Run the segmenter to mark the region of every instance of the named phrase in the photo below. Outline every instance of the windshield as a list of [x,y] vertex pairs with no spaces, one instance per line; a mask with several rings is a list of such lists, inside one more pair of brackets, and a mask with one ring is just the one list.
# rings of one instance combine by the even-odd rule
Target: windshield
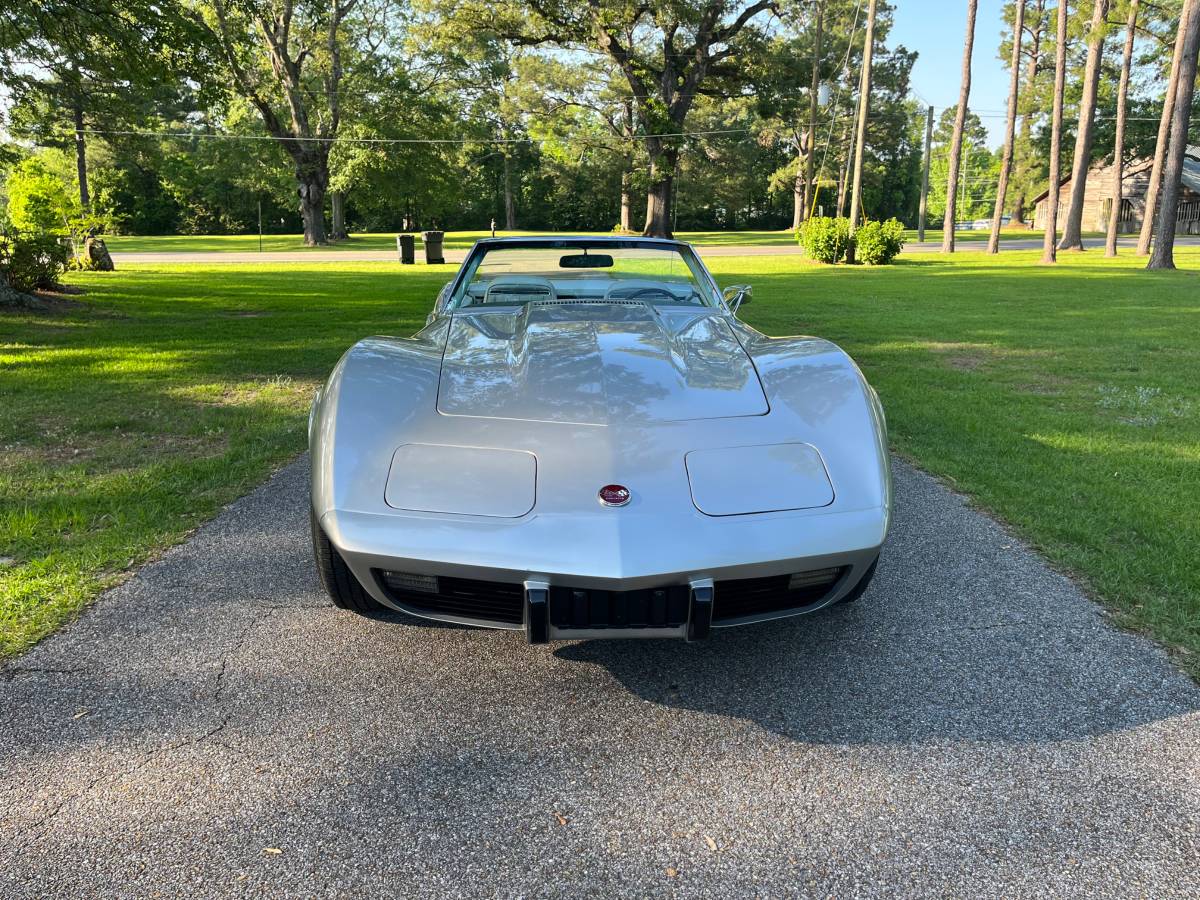
[[691,251],[685,247],[593,242],[574,244],[569,241],[555,241],[553,245],[546,244],[478,246],[467,262],[452,299],[452,307],[503,304],[507,305],[550,300],[605,300],[643,302],[659,305],[717,306],[709,278]]

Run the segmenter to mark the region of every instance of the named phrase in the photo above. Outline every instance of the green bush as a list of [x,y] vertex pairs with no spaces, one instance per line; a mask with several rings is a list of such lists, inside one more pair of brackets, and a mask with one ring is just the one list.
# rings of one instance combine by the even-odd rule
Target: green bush
[[863,263],[871,265],[885,265],[891,263],[901,250],[904,243],[904,225],[894,218],[884,221],[866,221],[857,229],[854,237],[857,259]]
[[59,276],[65,271],[72,256],[70,246],[57,236],[49,234],[0,234],[0,270],[11,289],[25,293],[40,288],[51,288],[57,284]]
[[797,231],[797,240],[809,258],[823,263],[834,264],[844,257],[850,240],[849,223],[845,218],[814,217],[807,220]]
[[65,232],[68,221],[80,213],[78,201],[72,195],[70,188],[38,157],[30,157],[17,164],[10,173],[6,182],[8,197],[8,217],[12,227],[19,231],[37,234],[52,232]]

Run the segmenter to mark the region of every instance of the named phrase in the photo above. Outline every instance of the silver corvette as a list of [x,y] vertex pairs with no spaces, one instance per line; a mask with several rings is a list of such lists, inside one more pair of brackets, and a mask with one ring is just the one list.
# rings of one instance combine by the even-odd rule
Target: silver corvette
[[390,608],[429,619],[522,631],[533,644],[554,639],[652,637],[706,638],[710,630],[806,613],[859,597],[873,574],[889,523],[891,484],[884,417],[877,395],[850,358],[835,345],[814,337],[768,338],[735,318],[751,292],[745,285],[721,290],[689,245],[664,239],[555,237],[481,240],[439,295],[426,326],[411,338],[370,337],[345,353],[315,398],[310,418],[312,534],[319,576],[336,606],[364,613]]

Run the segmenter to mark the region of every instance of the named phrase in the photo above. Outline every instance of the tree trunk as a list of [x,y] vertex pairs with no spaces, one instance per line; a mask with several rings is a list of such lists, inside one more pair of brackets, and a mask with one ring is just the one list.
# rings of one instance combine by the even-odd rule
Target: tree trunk
[[1191,5],[1187,3],[1182,10],[1173,52],[1172,61],[1155,148],[1155,153],[1146,195],[1146,205],[1137,248],[1137,255],[1144,256],[1149,254],[1151,241],[1162,182],[1162,171],[1166,155],[1173,112],[1179,80],[1179,67]]
[[1157,236],[1147,269],[1174,269],[1173,251],[1184,159],[1188,143],[1188,136],[1200,43],[1200,0],[1187,0],[1180,24],[1180,31],[1184,34],[1177,69],[1178,77],[1168,147],[1163,169],[1162,192],[1157,212]]
[[621,173],[620,202],[620,230],[627,233],[632,231],[631,206],[631,182],[630,163],[627,162]]
[[[810,91],[809,116],[807,134],[807,151],[804,163],[804,174],[802,207],[799,221],[794,221],[794,228],[811,215],[814,202],[814,184],[815,152],[820,82],[820,68],[822,52],[825,0],[818,0],[816,7],[814,50]],[[801,175],[798,169],[797,178]]]
[[877,10],[877,0],[870,0],[864,43],[859,110],[854,155],[853,184],[850,202],[850,230],[852,234],[859,222],[861,208],[862,174],[866,131],[872,80],[873,48]]
[[650,184],[647,196],[647,210],[643,236],[650,237],[670,238],[674,236],[671,224],[674,181],[678,160],[678,151],[672,148],[666,148],[661,151],[657,157],[653,159],[650,168]]
[[[1029,169],[1029,155],[1031,120],[1033,113],[1028,112],[1021,116],[1021,128],[1019,140],[1020,153],[1014,151],[1014,177],[1018,184],[1018,190],[1012,206],[1012,221],[1014,225],[1026,225],[1025,216]],[[1030,35],[1025,90],[1020,93],[1027,97],[1034,96],[1037,85],[1037,77],[1040,71],[1041,49],[1044,31],[1044,16],[1046,0],[1034,0],[1032,11],[1034,15],[1025,17],[1027,22],[1034,22],[1029,29]]]
[[505,221],[505,230],[511,232],[517,229],[515,202],[512,184],[511,165],[510,157],[507,150],[502,154],[503,160],[503,178]]
[[302,152],[297,161],[296,177],[299,183],[300,210],[303,224],[305,246],[323,245],[327,243],[327,238],[324,219],[324,200],[328,182],[327,160],[319,155]]
[[1082,237],[1082,222],[1084,201],[1094,135],[1095,111],[1100,71],[1103,57],[1105,19],[1108,10],[1109,0],[1095,0],[1088,36],[1088,50],[1073,161],[1071,188],[1063,235],[1059,246],[1061,250],[1083,250]]
[[[793,221],[792,226],[793,230],[797,230],[807,217],[807,188],[804,175],[805,167],[804,135],[799,135],[798,140],[796,167],[796,173],[793,180]],[[811,155],[811,149],[808,155]]]
[[1105,257],[1115,257],[1117,253],[1116,245],[1123,194],[1123,160],[1126,119],[1127,94],[1135,39],[1138,10],[1138,0],[1131,0],[1128,18],[1126,39],[1123,51],[1121,71],[1118,88],[1113,161],[1113,182],[1111,204],[1107,226]]
[[960,78],[960,91],[949,157],[946,207],[943,226],[942,253],[953,253],[955,249],[956,206],[964,128],[967,113],[971,83],[971,67],[978,0],[968,0],[966,28]]
[[1067,25],[1068,5],[1066,0],[1060,0],[1057,13],[1055,82],[1053,97],[1052,125],[1049,167],[1049,190],[1047,196],[1047,210],[1042,262],[1047,264],[1056,263],[1057,222],[1061,179],[1061,138],[1065,84]]
[[330,192],[331,208],[331,239],[336,240],[342,240],[348,237],[346,230],[344,213],[345,195],[341,192]]
[[87,211],[90,205],[90,196],[86,155],[86,146],[82,88],[78,87],[75,94],[73,108],[76,165],[79,190],[80,203],[83,210]]
[[1015,124],[1020,82],[1020,58],[1024,27],[1025,0],[1017,0],[1013,33],[1013,47],[1010,65],[1010,82],[1004,147],[987,253],[994,254],[999,252],[999,240],[1008,183],[1011,172],[1014,148]]

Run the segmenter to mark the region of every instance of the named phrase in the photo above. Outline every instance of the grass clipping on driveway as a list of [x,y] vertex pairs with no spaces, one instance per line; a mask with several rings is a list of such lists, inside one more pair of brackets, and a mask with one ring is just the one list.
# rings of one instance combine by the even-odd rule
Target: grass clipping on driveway
[[[1185,248],[1176,254],[1187,271],[1148,274],[1131,254],[1109,261],[1096,252],[1063,255],[1058,268],[1039,267],[1036,252],[913,258],[883,269],[819,267],[796,257],[716,257],[711,265],[723,284],[751,282],[756,292],[744,318],[769,334],[810,333],[834,339],[854,355],[884,398],[894,447],[994,512],[1107,603],[1122,624],[1157,637],[1194,674],[1200,673],[1200,516],[1200,406],[1196,377],[1200,364],[1200,251]],[[117,274],[76,274],[88,295],[53,312],[0,311],[0,651],[16,653],[48,633],[126,571],[178,539],[304,448],[306,412],[312,391],[351,342],[372,333],[408,335],[419,327],[451,267],[402,268],[387,262],[296,265],[123,267]]]

